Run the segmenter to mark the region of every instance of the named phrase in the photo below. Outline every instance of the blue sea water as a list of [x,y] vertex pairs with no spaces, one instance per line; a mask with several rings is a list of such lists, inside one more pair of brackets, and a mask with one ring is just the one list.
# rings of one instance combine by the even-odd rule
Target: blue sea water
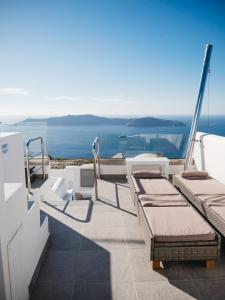
[[[188,138],[191,122],[191,116],[167,116],[163,118],[182,121],[187,125],[180,127],[138,127],[116,126],[48,126],[44,123],[28,123],[21,125],[12,126],[3,124],[1,130],[14,131],[21,131],[24,136],[24,143],[30,138],[42,135],[45,139],[46,145],[46,153],[50,155],[54,158],[92,158],[92,142],[96,136],[100,136],[101,146],[101,156],[107,158],[122,152],[125,156],[133,156],[145,152],[160,152],[170,158],[181,158],[185,156]],[[225,116],[211,116],[210,119],[201,116],[198,132],[199,131],[225,136]]]

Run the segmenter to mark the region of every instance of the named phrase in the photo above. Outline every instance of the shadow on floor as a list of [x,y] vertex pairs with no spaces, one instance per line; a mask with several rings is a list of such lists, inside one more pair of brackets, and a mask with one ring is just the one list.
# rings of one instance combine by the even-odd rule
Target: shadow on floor
[[[70,228],[61,222],[54,218],[49,216],[49,227],[51,233],[47,252],[39,273],[30,299],[35,300],[53,300],[76,299],[102,299],[111,300],[111,272],[110,253],[105,249],[85,237],[77,231]],[[81,250],[82,244],[87,244],[87,240],[91,250]]]
[[[64,206],[63,208],[59,208],[55,205],[48,202],[45,202],[45,204],[49,206],[62,213],[68,217],[69,217],[75,221],[83,223],[87,223],[90,222],[91,218],[91,216],[93,208],[93,201],[90,199],[86,200],[87,201],[89,202],[88,209],[88,210],[85,218],[83,219],[76,218],[70,214],[66,212],[66,210],[68,206],[71,202],[72,201],[67,201]],[[81,201],[83,200],[78,200]]]
[[[131,203],[128,206],[124,205],[124,200],[126,199],[121,198],[120,193],[123,189],[127,192],[122,195],[129,193],[127,194],[130,196],[130,189],[126,182],[122,181],[122,183],[120,182],[115,181],[111,180],[112,181],[106,181],[102,179],[98,179],[98,197],[97,201],[103,204],[112,206],[122,211],[122,212],[130,214],[134,216],[138,215],[132,211],[127,209],[129,207]],[[105,190],[104,186],[108,187]],[[129,198],[129,203],[131,201],[130,197]]]

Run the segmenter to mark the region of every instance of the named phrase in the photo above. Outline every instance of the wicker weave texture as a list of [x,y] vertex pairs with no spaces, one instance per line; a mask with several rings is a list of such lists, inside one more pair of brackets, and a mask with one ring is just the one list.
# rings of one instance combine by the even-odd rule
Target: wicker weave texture
[[214,211],[211,207],[204,204],[197,196],[192,193],[190,189],[187,188],[175,175],[174,180],[174,184],[189,201],[212,225],[216,228],[223,237],[225,237],[225,220]]

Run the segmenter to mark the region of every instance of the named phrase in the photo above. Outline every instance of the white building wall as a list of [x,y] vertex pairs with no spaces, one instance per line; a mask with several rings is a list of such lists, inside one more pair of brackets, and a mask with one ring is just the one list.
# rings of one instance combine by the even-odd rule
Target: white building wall
[[[0,299],[5,300],[5,288],[4,269],[4,262],[3,258],[4,246],[2,242],[1,230],[0,233]],[[4,209],[1,208],[4,207],[4,197],[3,170],[3,165],[2,154],[0,150],[0,227],[1,229],[4,225],[3,220],[4,212],[5,214]]]
[[1,133],[0,136],[0,248],[0,300],[25,300],[29,298],[28,287],[32,276],[48,237],[48,228],[47,217],[41,227],[40,224],[40,209],[37,201],[32,208],[28,211],[27,194],[25,187],[24,158],[22,136],[23,135],[11,133],[7,134]]
[[202,133],[197,133],[197,135],[194,149],[193,158],[194,158],[197,170],[205,170],[213,177],[225,184],[225,137],[210,134]]

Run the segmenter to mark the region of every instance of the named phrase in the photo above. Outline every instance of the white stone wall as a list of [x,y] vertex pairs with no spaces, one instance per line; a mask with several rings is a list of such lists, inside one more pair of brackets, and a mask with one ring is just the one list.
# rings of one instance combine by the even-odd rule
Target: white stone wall
[[205,170],[213,177],[225,184],[225,137],[210,134],[202,133],[197,133],[197,142],[195,142],[193,157],[195,161],[196,167],[199,170]]

